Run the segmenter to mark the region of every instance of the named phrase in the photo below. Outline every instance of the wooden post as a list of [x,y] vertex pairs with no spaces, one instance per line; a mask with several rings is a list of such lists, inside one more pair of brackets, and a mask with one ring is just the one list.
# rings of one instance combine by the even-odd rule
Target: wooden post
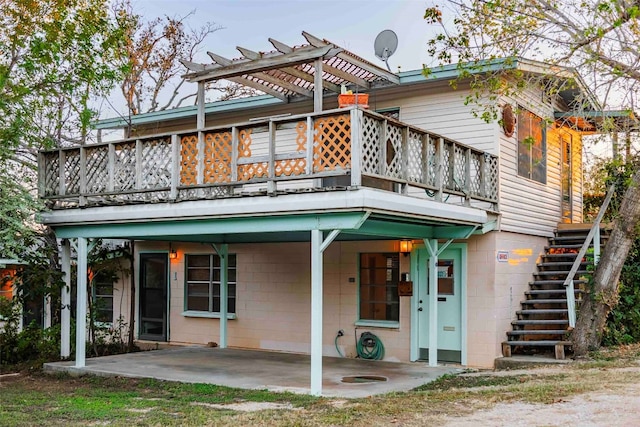
[[[471,171],[471,149],[466,147],[465,154],[465,181],[463,191],[465,194],[465,203],[464,201],[465,206],[470,206],[471,194],[471,178],[472,180]],[[455,147],[454,150],[455,153]]]
[[85,206],[86,204],[87,182],[86,154],[86,150],[84,146],[81,146],[79,149],[80,160],[79,165],[79,194],[79,206]]
[[134,188],[138,190],[142,189],[142,169],[143,171],[142,162],[142,141],[136,138],[135,145],[135,186]]
[[231,182],[238,182],[238,160],[239,152],[238,154],[239,136],[239,131],[237,127],[232,127],[232,143],[231,166]]
[[363,112],[360,110],[355,108],[350,111],[351,123],[351,162],[350,160],[351,168],[351,186],[356,188],[361,186],[362,178],[362,148],[361,134],[362,118]]
[[107,192],[113,192],[115,187],[115,145],[111,142],[108,147],[108,175]]
[[403,181],[401,190],[402,194],[407,195],[408,193],[409,169],[409,148],[410,130],[408,126],[404,126],[402,133],[402,140],[401,144],[402,150],[402,177]]
[[269,132],[268,139],[269,137],[268,168],[268,172],[267,193],[270,195],[275,195],[277,190],[277,186],[275,180],[275,162],[276,140],[276,133],[277,125],[273,120],[269,120]]
[[197,129],[202,130],[205,126],[205,82],[198,82],[197,87],[196,104],[197,102]]
[[315,74],[314,75],[314,112],[319,112],[323,111],[323,75],[323,62],[322,58],[319,58],[314,61]]
[[438,141],[436,156],[437,160],[435,165],[436,169],[435,173],[436,179],[436,184],[437,190],[435,200],[441,202],[443,199],[444,173],[444,140],[441,136]]
[[177,188],[180,184],[180,140],[178,134],[172,134],[171,137],[172,169],[171,167],[171,179],[170,200],[176,200],[178,196],[178,190]]

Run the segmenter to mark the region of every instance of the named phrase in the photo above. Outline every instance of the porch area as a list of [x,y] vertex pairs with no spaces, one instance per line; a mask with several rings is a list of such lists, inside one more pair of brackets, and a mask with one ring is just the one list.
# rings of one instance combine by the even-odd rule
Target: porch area
[[[298,393],[309,393],[309,372],[311,364],[309,355],[225,348],[189,347],[172,347],[165,349],[87,359],[85,368],[76,368],[73,361],[48,363],[44,365],[45,372],[64,372],[105,376],[117,376],[141,378],[152,378],[161,380],[211,384],[248,389],[265,389],[278,392],[286,391]],[[446,374],[460,372],[460,368],[453,366],[430,367],[425,363],[399,363],[347,358],[323,357],[323,397],[358,398],[393,392],[407,391],[426,383]],[[344,382],[343,377],[361,377],[353,382]],[[366,381],[367,376],[377,378]]]
[[498,211],[498,157],[360,107],[352,107],[293,116],[262,118],[229,125],[147,136],[105,143],[40,152],[39,194],[54,209],[114,205],[145,204],[262,196],[281,196],[300,193],[353,190],[371,188],[437,202]]

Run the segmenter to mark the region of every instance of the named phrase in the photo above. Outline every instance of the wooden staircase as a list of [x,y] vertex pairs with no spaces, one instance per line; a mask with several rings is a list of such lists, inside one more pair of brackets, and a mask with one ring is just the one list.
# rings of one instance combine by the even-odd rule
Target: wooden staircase
[[[502,343],[502,352],[504,357],[511,357],[512,353],[517,354],[531,354],[548,352],[553,349],[556,359],[565,359],[565,347],[570,347],[572,343],[568,339],[569,325],[566,294],[564,282],[589,232],[591,224],[569,224],[559,226],[555,236],[550,241],[541,260],[537,265],[537,272],[533,274],[535,280],[529,283],[529,290],[525,292],[525,298],[521,303],[521,310],[517,310],[517,320],[512,321],[512,331],[507,332],[507,340]],[[589,273],[587,259],[583,258],[574,280],[576,307],[579,307],[581,300],[586,294],[587,277]],[[601,226],[601,246],[605,243],[609,230]]]

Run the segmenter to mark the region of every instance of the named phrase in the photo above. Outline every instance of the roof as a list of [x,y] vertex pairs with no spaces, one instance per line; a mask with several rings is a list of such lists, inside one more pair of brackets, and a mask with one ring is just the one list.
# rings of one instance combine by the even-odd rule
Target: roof
[[[262,84],[270,94],[224,101],[217,101],[205,104],[205,114],[231,111],[275,105],[309,98],[313,84],[306,78],[297,77],[293,80],[294,70],[309,74],[313,79],[313,66],[308,63],[310,57],[323,58],[322,52],[333,56],[323,60],[323,74],[323,86],[325,90],[346,83],[354,85],[360,90],[375,89],[386,84],[407,85],[454,79],[458,77],[462,71],[474,74],[511,70],[518,70],[541,75],[553,75],[573,82],[572,86],[562,89],[559,93],[569,106],[582,94],[588,101],[586,106],[581,106],[580,110],[599,110],[599,104],[577,72],[571,68],[551,66],[545,63],[521,58],[500,58],[472,63],[454,64],[426,69],[413,70],[394,74],[382,69],[328,41],[315,38],[307,33],[303,34],[311,44],[293,48],[271,39],[271,43],[278,48],[280,52],[258,53],[238,47],[245,57],[235,60],[229,60],[214,54],[209,53],[216,64],[204,64],[186,63],[190,71],[184,77],[192,81],[206,81],[224,78],[254,87]],[[196,105],[136,115],[130,118],[132,124],[139,125],[194,117],[197,113]],[[96,121],[94,129],[111,129],[126,127],[129,120],[120,117]],[[264,70],[273,59],[278,58],[280,68]],[[286,56],[287,48],[305,58]],[[258,76],[254,76],[250,70],[257,70]],[[283,81],[295,86],[287,88]],[[279,83],[272,79],[281,79]],[[289,60],[296,64],[292,66]]]

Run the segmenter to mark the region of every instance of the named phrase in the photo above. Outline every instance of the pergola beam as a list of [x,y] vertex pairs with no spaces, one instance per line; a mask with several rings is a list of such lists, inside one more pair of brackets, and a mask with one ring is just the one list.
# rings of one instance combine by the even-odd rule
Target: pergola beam
[[[349,55],[343,52],[339,52],[336,56],[369,72],[380,76],[394,83],[399,84],[399,77],[395,74],[369,63],[355,56]],[[309,44],[317,48],[326,47],[331,45],[320,39],[304,31],[303,30],[303,35]]]
[[289,53],[253,61],[244,62],[240,61],[217,69],[195,72],[184,75],[185,78],[192,82],[207,81],[240,76],[268,70],[285,66],[293,66],[310,62],[320,58],[331,57],[337,55],[343,49],[328,45],[318,48],[314,47],[306,48],[302,48]]

